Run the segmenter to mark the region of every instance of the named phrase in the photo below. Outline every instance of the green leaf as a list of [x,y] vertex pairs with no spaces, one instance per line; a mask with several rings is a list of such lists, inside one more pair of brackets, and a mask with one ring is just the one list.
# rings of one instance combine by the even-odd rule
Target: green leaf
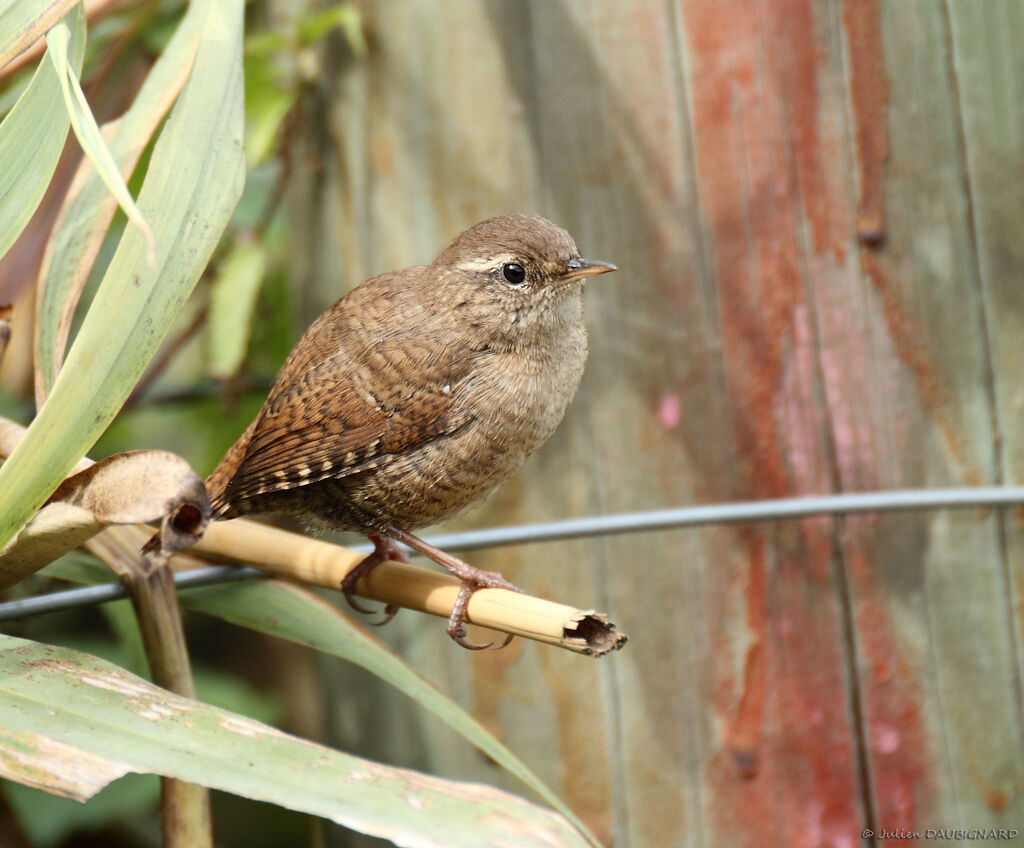
[[381,644],[370,637],[332,606],[306,590],[278,580],[260,581],[183,590],[180,601],[186,606],[248,628],[332,654],[364,668],[404,693],[443,722],[534,791],[576,826],[596,847],[601,845],[568,807],[532,770],[461,707],[439,691]]
[[281,84],[272,70],[272,58],[247,52],[245,60],[246,114],[246,161],[251,168],[268,159],[275,150],[280,126],[298,98],[298,85]]
[[0,120],[7,115],[27,88],[33,76],[30,68],[26,68],[9,75],[0,88]]
[[[196,0],[206,11],[202,38],[191,75],[156,144],[138,202],[156,236],[156,267],[147,265],[145,241],[135,228],[126,230],[50,396],[15,451],[0,469],[0,548],[22,526],[111,422],[147,365],[200,276],[238,200],[244,179],[241,52],[242,0]],[[25,570],[11,567],[0,575],[0,589],[25,576]]]
[[254,56],[266,57],[289,46],[289,40],[281,33],[276,31],[253,32],[246,37],[244,47],[246,58]]
[[209,373],[213,378],[226,379],[238,373],[247,349],[253,312],[266,268],[267,258],[265,247],[258,243],[241,243],[234,246],[221,265],[212,287],[208,327],[209,351]]
[[585,842],[561,817],[505,792],[477,784],[460,783],[378,764],[294,737],[262,723],[165,691],[111,664],[82,653],[0,635],[0,702],[4,719],[0,734],[0,775],[71,797],[87,798],[115,778],[129,772],[151,772],[331,819],[339,824],[407,846],[454,848],[583,846]]
[[146,239],[148,248],[147,258],[150,265],[155,265],[155,246],[153,233],[133,200],[117,165],[105,142],[81,88],[76,70],[69,65],[67,51],[71,33],[66,25],[62,22],[49,31],[46,38],[48,47],[47,54],[52,61],[59,79],[66,109],[70,117],[72,127],[84,153],[93,164],[97,172],[128,218],[140,231]]
[[[55,169],[67,136],[69,118],[62,105],[61,85],[52,62],[44,56],[29,86],[0,125],[0,257],[4,254],[17,238],[34,213],[45,192]],[[85,45],[85,17],[80,6],[67,15],[71,28],[67,50],[67,63],[77,69],[81,68]],[[6,14],[6,10],[0,17],[0,33]]]
[[[30,46],[52,26],[63,17],[79,0],[6,0],[0,8],[0,69]],[[84,22],[84,14],[79,6],[79,11]]]
[[300,18],[297,22],[297,39],[300,45],[307,45],[317,42],[333,29],[340,28],[353,51],[358,55],[363,55],[368,51],[362,28],[362,19],[359,11],[354,5],[346,4],[333,6],[308,17]]
[[[73,184],[55,225],[44,256],[37,294],[35,346],[36,387],[40,405],[51,390],[64,355],[72,319],[82,290],[116,210],[116,204],[96,171],[83,165],[85,170]],[[206,13],[202,4],[192,3],[171,39],[151,69],[128,110],[107,128],[109,149],[125,178],[130,174],[159,124],[178,96],[190,73],[199,44]]]
[[[282,580],[261,580],[186,589],[181,592],[181,605],[237,625],[331,654],[361,667],[398,689],[440,720],[535,792],[566,818],[598,848],[602,845],[571,810],[532,770],[467,712],[335,608],[310,591]],[[92,585],[109,582],[109,571],[97,562],[73,560],[67,557],[50,564],[42,573],[51,577]]]

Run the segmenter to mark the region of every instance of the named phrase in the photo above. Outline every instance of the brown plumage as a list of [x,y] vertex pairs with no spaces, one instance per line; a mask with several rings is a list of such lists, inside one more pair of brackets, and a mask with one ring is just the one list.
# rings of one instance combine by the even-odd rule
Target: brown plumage
[[350,599],[358,579],[380,560],[402,555],[392,540],[404,542],[434,559],[463,579],[463,590],[449,623],[449,634],[468,648],[462,622],[471,591],[482,586],[514,588],[498,575],[479,571],[412,536],[409,531],[447,519],[480,500],[512,474],[553,433],[578,385],[588,349],[582,314],[582,279],[614,269],[613,265],[583,260],[567,232],[539,217],[517,215],[488,219],[463,233],[431,264],[372,277],[334,304],[311,325],[285,362],[260,413],[206,481],[215,520],[258,512],[284,512],[328,528],[362,531],[374,541],[375,549],[343,586]]

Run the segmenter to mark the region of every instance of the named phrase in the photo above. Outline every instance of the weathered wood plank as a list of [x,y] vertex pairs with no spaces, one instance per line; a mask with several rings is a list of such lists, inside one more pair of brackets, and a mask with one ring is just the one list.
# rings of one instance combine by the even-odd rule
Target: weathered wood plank
[[[993,448],[998,466],[992,478],[998,482],[1014,483],[1022,479],[1024,451],[1024,359],[1019,352],[1024,332],[1024,241],[1018,235],[1024,215],[1024,195],[1016,188],[1024,171],[1024,55],[1020,48],[1024,34],[1024,6],[1013,0],[999,0],[980,10],[962,2],[947,3],[952,72],[955,79],[970,218],[967,224],[972,237],[980,299],[980,322],[986,335]],[[985,817],[1003,824],[1024,819],[1024,696],[1022,692],[1024,645],[1024,540],[1018,515],[1000,514],[998,557],[986,566],[1000,568],[992,578],[993,590],[979,601],[987,617],[985,629],[995,637],[993,654],[981,653],[979,666],[992,673],[961,682],[954,715],[962,721],[964,759],[971,768],[965,778],[975,798],[993,815]],[[998,701],[995,716],[1003,725],[988,723],[988,704]],[[972,682],[982,689],[985,697],[977,699]],[[1005,747],[996,749],[1001,736]]]
[[[1016,0],[977,3],[931,0],[679,0],[448,3],[418,0],[365,5],[371,48],[367,62],[334,67],[318,155],[329,163],[309,203],[321,223],[307,254],[340,255],[345,286],[384,269],[431,259],[447,237],[486,215],[523,210],[544,213],[573,231],[585,254],[616,262],[623,271],[593,284],[587,298],[592,354],[581,392],[558,433],[517,478],[462,524],[480,526],[701,502],[911,486],[980,484],[1020,478],[1021,338],[1024,204],[1013,180],[1024,160],[1023,8]],[[979,513],[884,516],[658,534],[473,554],[473,561],[542,594],[609,609],[633,640],[623,653],[597,664],[516,643],[505,651],[474,656],[454,650],[436,624],[405,615],[381,633],[429,675],[468,704],[565,795],[599,833],[621,845],[856,845],[863,828],[1008,827],[1024,818],[1020,606],[1024,572],[1019,524]],[[367,714],[341,736],[367,753],[415,766],[512,785],[462,745],[358,677]],[[309,273],[336,274],[334,258]]]
[[[818,275],[838,286],[851,275],[843,260],[849,249],[852,195],[843,165],[845,146],[841,55],[826,8],[798,1],[765,5],[752,15],[749,3],[681,4],[701,211],[717,294],[728,414],[722,419],[695,413],[703,432],[692,448],[699,464],[702,443],[723,441],[730,461],[722,468],[698,469],[705,499],[761,498],[828,490],[834,487],[829,424],[824,414],[813,286]],[[768,832],[776,844],[800,844],[812,834],[827,841],[863,828],[854,701],[832,522],[813,521],[777,528],[748,528],[725,532],[706,556],[705,580],[718,604],[705,611],[713,627],[735,643],[731,650],[724,643],[710,660],[717,678],[708,699],[723,729],[713,738],[703,789],[709,807],[704,838],[710,844],[760,845]]]
[[[880,364],[900,363],[889,382],[846,387],[846,402],[863,397],[866,460],[840,452],[840,467],[856,466],[872,485],[974,485],[996,481],[985,333],[981,322],[955,94],[947,54],[948,27],[941,3],[883,3],[879,22],[889,98],[886,111],[888,159],[861,164],[860,171],[884,170],[884,243],[862,249],[859,258],[865,281],[863,296]],[[880,827],[1004,826],[1016,816],[990,801],[1008,789],[1003,779],[1022,763],[1012,687],[1013,663],[1006,628],[992,614],[1005,594],[998,527],[991,517],[962,513],[850,520],[845,544],[858,618],[867,737],[877,822]],[[989,728],[978,734],[979,720]]]

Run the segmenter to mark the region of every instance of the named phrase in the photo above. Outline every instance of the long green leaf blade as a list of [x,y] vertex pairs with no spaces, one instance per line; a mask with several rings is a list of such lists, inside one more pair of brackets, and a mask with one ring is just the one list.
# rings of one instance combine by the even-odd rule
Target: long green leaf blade
[[[69,123],[67,112],[62,107],[61,84],[51,61],[44,56],[28,87],[0,125],[0,257],[8,250],[31,218],[44,194],[55,169],[66,139]],[[85,16],[79,6],[68,15],[70,29],[66,63],[80,71],[85,47]]]
[[146,239],[148,250],[147,258],[151,265],[155,264],[155,247],[153,234],[132,197],[116,163],[102,136],[99,127],[82,91],[76,70],[69,65],[67,51],[70,35],[68,28],[63,22],[53,28],[46,36],[48,47],[47,53],[53,64],[59,79],[66,109],[70,118],[72,127],[84,153],[93,164],[97,172],[128,218],[140,231]]
[[[5,543],[42,503],[109,424],[145,368],[201,274],[237,202],[244,181],[241,52],[242,0],[197,0],[208,9],[193,72],[158,141],[139,198],[139,204],[157,238],[156,268],[147,265],[145,241],[135,228],[127,228],[51,394],[16,450],[0,469],[0,547]],[[14,566],[0,575],[0,589],[26,575]]]
[[[51,390],[64,355],[70,326],[82,290],[116,210],[116,203],[95,170],[85,168],[75,179],[56,222],[44,256],[37,293],[35,344],[36,392],[39,407]],[[206,12],[202,5],[193,3],[150,71],[128,110],[108,130],[108,146],[124,177],[128,177],[159,124],[176,99],[189,75],[199,44]]]
[[76,651],[0,635],[0,705],[5,718],[0,733],[0,775],[72,797],[88,798],[114,778],[129,772],[151,772],[332,819],[339,824],[407,846],[423,848],[479,848],[515,845],[525,848],[576,848],[585,844],[561,817],[515,796],[483,785],[460,783],[368,761],[284,733],[268,725],[165,691],[107,662]]

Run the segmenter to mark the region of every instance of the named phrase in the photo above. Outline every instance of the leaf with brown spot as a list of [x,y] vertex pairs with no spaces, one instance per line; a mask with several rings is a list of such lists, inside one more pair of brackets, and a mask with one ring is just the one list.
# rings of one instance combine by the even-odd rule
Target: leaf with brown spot
[[560,815],[493,787],[448,780],[376,763],[309,742],[243,716],[167,692],[107,662],[76,651],[0,635],[0,708],[5,716],[0,737],[0,776],[84,801],[111,780],[127,772],[155,773],[328,818],[341,825],[403,845],[425,848],[480,848],[515,845],[524,848],[583,848],[587,843]]

